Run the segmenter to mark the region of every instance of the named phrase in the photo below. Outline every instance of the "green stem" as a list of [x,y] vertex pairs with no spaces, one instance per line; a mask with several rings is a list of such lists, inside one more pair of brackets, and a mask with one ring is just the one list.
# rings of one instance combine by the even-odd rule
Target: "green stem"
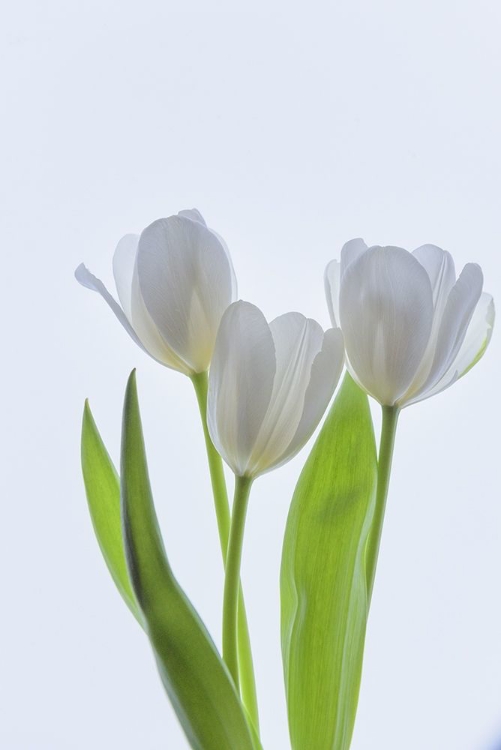
[[216,513],[219,536],[223,561],[226,562],[227,549],[229,537],[231,519],[227,492],[222,460],[211,440],[207,425],[207,402],[208,380],[207,372],[192,375],[192,380],[195,390],[199,407],[205,442]]
[[[210,437],[207,425],[207,401],[208,379],[207,372],[192,375],[192,380],[198,401],[204,435],[213,493],[222,555],[225,568],[227,559],[230,533],[231,518],[222,460],[215,448]],[[240,586],[238,606],[238,655],[240,678],[240,690],[243,702],[256,731],[259,732],[259,722],[256,690],[251,646],[243,594]]]
[[369,602],[371,600],[382,531],[389,485],[393,453],[399,410],[398,406],[382,406],[382,423],[378,464],[378,471],[375,514],[372,524],[372,528],[368,542],[366,557],[367,581]]
[[237,627],[238,601],[242,550],[246,516],[249,497],[253,479],[246,477],[236,477],[231,527],[226,568],[223,609],[223,658],[226,663],[236,685],[239,685],[239,669]]

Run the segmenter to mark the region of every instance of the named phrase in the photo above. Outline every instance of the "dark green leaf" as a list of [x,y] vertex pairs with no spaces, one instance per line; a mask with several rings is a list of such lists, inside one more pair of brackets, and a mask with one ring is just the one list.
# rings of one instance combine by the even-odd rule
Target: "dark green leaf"
[[368,608],[368,596],[365,566],[365,550],[374,510],[377,473],[376,450],[368,399],[347,374],[344,382],[301,474],[293,497],[285,534],[281,573],[282,647],[292,750],[347,750],[350,745],[358,700]]
[[143,615],[163,683],[192,747],[198,750],[253,750],[254,746],[244,712],[230,677],[208,633],[198,615],[175,579],[165,554],[153,503],[148,474],[134,372],[130,376],[125,399],[123,422],[121,475],[122,485],[122,513],[127,561],[135,594]]

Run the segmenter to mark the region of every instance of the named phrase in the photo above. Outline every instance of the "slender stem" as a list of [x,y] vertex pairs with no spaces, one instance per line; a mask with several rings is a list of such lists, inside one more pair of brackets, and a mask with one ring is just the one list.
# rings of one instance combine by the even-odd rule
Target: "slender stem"
[[371,600],[384,518],[389,485],[392,461],[399,410],[398,406],[382,406],[382,423],[378,463],[378,470],[375,513],[367,548],[366,557],[367,582],[369,601]]
[[[225,569],[227,559],[231,520],[230,510],[222,461],[211,440],[207,425],[207,397],[208,381],[207,372],[191,376],[198,401],[204,435],[213,493],[221,548]],[[243,594],[240,586],[238,608],[238,655],[240,679],[240,690],[243,702],[257,732],[259,732],[259,721],[256,690],[251,646]]]
[[252,484],[252,479],[247,477],[236,477],[231,527],[226,568],[223,609],[223,657],[233,678],[235,685],[239,685],[239,667],[238,652],[237,623],[240,570],[245,523],[249,496]]
[[192,375],[192,380],[195,390],[199,406],[207,454],[211,481],[214,499],[220,543],[224,564],[226,561],[227,551],[230,529],[231,517],[222,460],[211,440],[207,425],[207,402],[208,380],[207,372]]

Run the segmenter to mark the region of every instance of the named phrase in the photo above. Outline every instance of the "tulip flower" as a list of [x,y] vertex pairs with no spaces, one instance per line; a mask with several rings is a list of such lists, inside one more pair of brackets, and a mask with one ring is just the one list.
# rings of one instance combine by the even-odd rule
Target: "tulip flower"
[[344,363],[343,339],[339,327],[324,332],[317,322],[297,313],[286,313],[268,324],[260,310],[248,302],[238,301],[229,307],[222,318],[209,377],[208,424],[213,443],[237,476],[254,477],[284,463],[294,456],[307,441],[317,426],[332,396]]
[[101,281],[91,274],[82,263],[74,273],[81,284],[101,294],[134,341],[153,358],[168,367],[190,376],[208,370],[221,316],[236,295],[236,280],[230,257],[223,241],[215,232],[208,228],[200,213],[195,208],[152,223],[139,235],[127,235],[118,243],[113,260],[113,269],[120,306]]
[[338,327],[324,333],[318,323],[297,313],[285,314],[268,323],[258,308],[240,300],[232,304],[224,313],[218,333],[209,378],[208,409],[208,426],[214,444],[236,475],[235,492],[226,570],[223,625],[223,655],[236,684],[238,684],[238,662],[235,637],[238,584],[246,511],[252,481],[257,476],[283,464],[299,451],[315,430],[331,398],[344,365],[344,351],[342,335]]
[[340,263],[333,261],[328,265],[325,276],[327,299],[333,325],[340,325],[343,331],[349,368],[356,381],[382,405],[404,407],[442,391],[461,377],[480,359],[490,341],[494,320],[494,304],[491,296],[482,292],[483,276],[479,265],[468,263],[457,280],[453,260],[450,254],[433,245],[420,246],[412,254],[398,247],[368,247],[359,239],[347,243],[342,250]]
[[453,260],[450,254],[433,245],[423,245],[411,253],[399,247],[369,247],[359,238],[344,244],[341,254],[341,262],[333,261],[327,266],[325,277],[327,301],[333,325],[340,325],[344,335],[348,368],[359,385],[383,405],[383,416],[379,454],[378,481],[375,516],[366,554],[369,595],[372,591],[389,482],[398,415],[402,408],[427,398],[447,388],[471,369],[482,356],[491,338],[495,315],[492,297],[482,292],[483,276],[479,266],[472,263],[466,265],[457,279]]

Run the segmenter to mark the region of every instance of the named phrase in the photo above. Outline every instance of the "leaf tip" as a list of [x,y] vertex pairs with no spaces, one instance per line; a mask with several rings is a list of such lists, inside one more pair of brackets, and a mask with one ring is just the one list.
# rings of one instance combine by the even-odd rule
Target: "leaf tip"
[[134,388],[135,390],[137,383],[137,369],[133,368],[130,374],[127,382],[127,386],[126,390],[129,391]]
[[87,397],[84,402],[84,405],[82,419],[82,427],[85,431],[86,426],[90,424],[93,425],[94,423],[93,415],[90,406],[89,400]]

